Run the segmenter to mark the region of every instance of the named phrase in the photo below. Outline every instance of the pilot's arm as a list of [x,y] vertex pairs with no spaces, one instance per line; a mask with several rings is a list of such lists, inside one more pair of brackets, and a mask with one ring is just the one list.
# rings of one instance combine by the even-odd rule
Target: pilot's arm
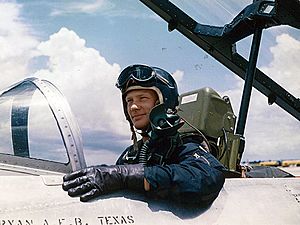
[[128,189],[140,192],[148,191],[152,196],[187,203],[210,203],[216,198],[224,183],[224,177],[221,171],[224,167],[210,154],[200,148],[198,144],[192,143],[188,143],[183,146],[179,155],[179,163],[162,166],[158,165],[148,167],[144,167],[140,164],[123,165],[103,166],[90,167],[64,176],[63,189],[72,197],[80,197],[80,201],[87,201],[101,195],[124,189]]
[[209,204],[217,197],[224,183],[225,179],[222,171],[225,170],[224,166],[209,153],[195,143],[188,143],[180,147],[182,148],[179,155],[178,163],[162,166],[145,167],[145,178],[149,184],[149,191],[155,196],[167,199],[170,199],[184,203],[192,203]]

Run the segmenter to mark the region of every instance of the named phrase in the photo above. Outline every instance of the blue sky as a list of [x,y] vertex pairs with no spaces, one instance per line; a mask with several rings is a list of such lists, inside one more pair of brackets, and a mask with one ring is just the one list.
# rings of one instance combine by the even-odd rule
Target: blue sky
[[[130,142],[129,128],[122,114],[120,95],[114,84],[120,70],[131,63],[143,63],[162,67],[172,73],[178,82],[180,93],[207,86],[212,87],[222,95],[230,95],[236,115],[238,112],[243,81],[176,31],[168,32],[166,23],[137,0],[110,0],[68,1],[22,0],[24,1],[0,1],[0,44],[2,51],[0,55],[1,89],[28,76],[35,76],[48,79],[60,88],[67,98],[79,122],[82,132],[86,157],[89,164],[112,163]],[[300,126],[298,121],[274,105],[268,107],[266,97],[254,91],[246,131],[246,149],[243,160],[300,158]],[[299,62],[300,46],[300,31],[286,26],[281,26],[264,31],[258,65],[264,71],[298,98],[300,94]],[[181,6],[196,19],[205,24],[222,25],[231,21],[233,17],[252,1],[244,0],[240,1],[228,0],[224,1],[194,0],[180,1],[172,1]],[[247,38],[238,44],[238,51],[247,58],[250,46],[251,38]]]

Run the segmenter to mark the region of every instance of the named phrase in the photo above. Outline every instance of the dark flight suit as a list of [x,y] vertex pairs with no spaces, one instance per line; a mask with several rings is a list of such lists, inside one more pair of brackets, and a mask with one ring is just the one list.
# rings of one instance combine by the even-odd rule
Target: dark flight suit
[[[147,165],[144,169],[144,177],[149,183],[151,188],[148,194],[153,197],[167,199],[171,199],[181,203],[202,204],[210,204],[218,195],[223,186],[225,179],[222,171],[225,170],[224,166],[198,143],[188,140],[176,147],[172,153],[167,159],[163,157],[165,149],[168,144],[164,143],[159,144],[151,150],[151,155]],[[138,152],[134,159],[130,161],[126,159],[126,154],[133,151],[133,146],[129,146],[122,154],[116,162],[117,165],[132,164],[138,163]],[[143,143],[139,141],[139,150]]]

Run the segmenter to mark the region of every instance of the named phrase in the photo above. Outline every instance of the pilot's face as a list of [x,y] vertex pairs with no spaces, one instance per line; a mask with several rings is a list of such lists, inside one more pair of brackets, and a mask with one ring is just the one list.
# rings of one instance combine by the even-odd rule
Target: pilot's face
[[158,99],[156,92],[152,90],[147,89],[144,89],[140,90],[132,90],[128,92],[125,99],[127,104],[127,111],[133,124],[136,129],[145,131],[148,127],[149,123],[149,114],[152,108],[155,106]]

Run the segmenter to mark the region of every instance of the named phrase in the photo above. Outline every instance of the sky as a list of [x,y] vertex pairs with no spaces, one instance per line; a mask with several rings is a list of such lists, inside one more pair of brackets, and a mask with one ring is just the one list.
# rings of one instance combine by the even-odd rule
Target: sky
[[[88,164],[114,163],[118,155],[131,143],[129,126],[123,114],[119,90],[114,85],[121,70],[131,64],[141,63],[161,67],[173,74],[178,84],[180,93],[206,87],[214,88],[221,96],[228,95],[232,102],[235,114],[238,115],[243,81],[187,39],[177,31],[168,32],[166,23],[138,0],[102,0],[64,1],[28,0],[6,1],[0,0],[0,67],[1,75],[0,90],[25,78],[32,76],[49,80],[58,87],[68,100],[82,132],[85,155]],[[266,97],[254,89],[252,95],[245,133],[246,145],[243,161],[252,160],[283,159],[300,158],[300,128],[299,121],[274,104],[269,107]],[[296,97],[300,97],[300,58],[300,30],[286,26],[267,29],[263,34],[257,66]],[[251,1],[245,0],[212,0],[193,0],[181,1],[172,1],[201,23],[222,26],[230,21]],[[251,36],[237,43],[238,52],[248,59],[251,40]]]

